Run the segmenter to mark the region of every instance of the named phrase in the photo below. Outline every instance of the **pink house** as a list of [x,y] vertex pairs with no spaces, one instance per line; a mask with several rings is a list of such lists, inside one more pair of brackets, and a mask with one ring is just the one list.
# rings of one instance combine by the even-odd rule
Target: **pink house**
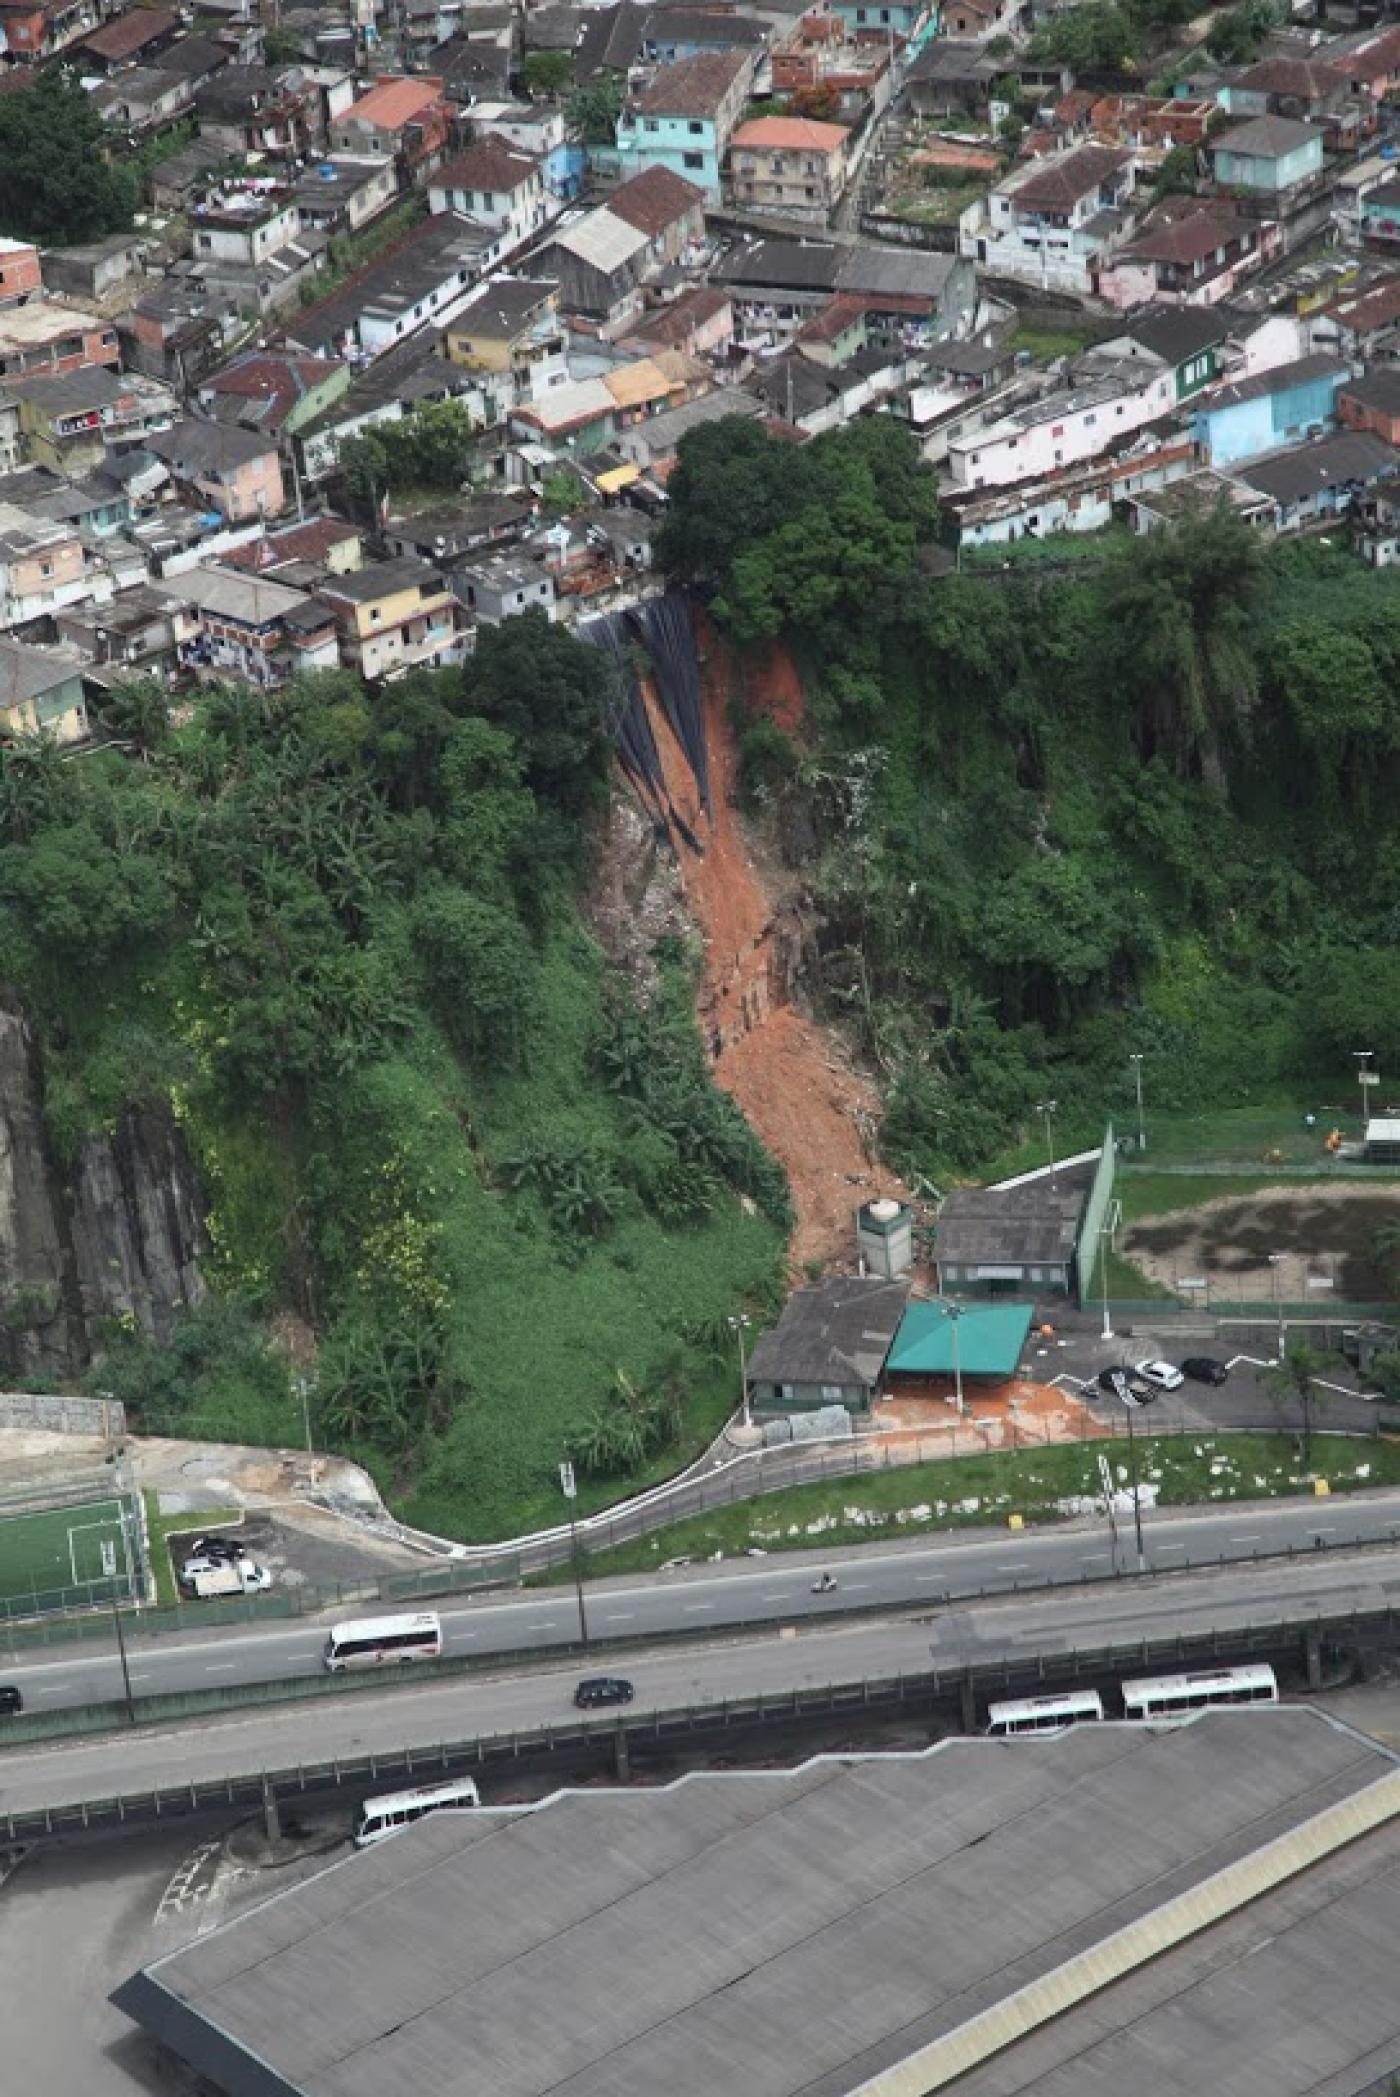
[[146,448],[165,463],[177,488],[190,499],[216,511],[230,524],[279,515],[285,505],[285,488],[275,439],[228,424],[187,420],[145,439]]

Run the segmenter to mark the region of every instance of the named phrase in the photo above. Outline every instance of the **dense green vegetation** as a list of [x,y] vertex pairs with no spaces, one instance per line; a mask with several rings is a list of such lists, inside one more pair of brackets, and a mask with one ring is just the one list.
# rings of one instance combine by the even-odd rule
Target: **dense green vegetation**
[[1214,1110],[1282,1097],[1332,1072],[1333,1098],[1346,1091],[1354,1048],[1400,1040],[1400,803],[1400,576],[1366,569],[1338,544],[1270,545],[1224,513],[1112,546],[1095,562],[976,570],[929,580],[919,552],[939,531],[931,479],[897,424],[870,418],[794,452],[735,422],[712,425],[685,439],[659,553],[671,571],[709,593],[715,619],[741,642],[781,636],[797,654],[811,703],[800,745],[763,721],[745,735],[744,785],[808,887],[824,997],[855,1023],[889,1086],[885,1146],[897,1164],[945,1182],[1036,1136],[1037,1105],[1055,1099],[1061,1152],[1096,1135],[1106,1108],[1132,1128],[1130,1054],[1139,1052],[1152,1111]]
[[613,673],[605,658],[534,615],[484,633],[469,668],[407,678],[370,698],[353,677],[326,675],[274,695],[214,689],[175,730],[149,687],[122,694],[110,725],[139,744],[144,763],[109,750],[72,765],[43,743],[0,751],[0,948],[44,1039],[50,1137],[61,1158],[129,1101],[174,1102],[209,1190],[214,1298],[161,1349],[117,1332],[93,1382],[126,1398],[140,1422],[219,1437],[299,1441],[302,1403],[268,1328],[278,1316],[303,1334],[314,1436],[366,1456],[410,1517],[479,1538],[559,1515],[557,1461],[572,1451],[596,1502],[619,1471],[665,1468],[709,1437],[732,1404],[735,1377],[725,1317],[742,1300],[770,1301],[788,1213],[786,1184],[728,1100],[713,1092],[693,1022],[687,958],[664,956],[661,990],[644,1012],[583,931],[575,900],[606,779],[605,714]]
[[137,196],[136,179],[129,169],[111,165],[103,156],[110,141],[105,126],[75,74],[62,67],[47,69],[29,89],[0,97],[0,225],[8,237],[59,246],[92,241],[129,227]]

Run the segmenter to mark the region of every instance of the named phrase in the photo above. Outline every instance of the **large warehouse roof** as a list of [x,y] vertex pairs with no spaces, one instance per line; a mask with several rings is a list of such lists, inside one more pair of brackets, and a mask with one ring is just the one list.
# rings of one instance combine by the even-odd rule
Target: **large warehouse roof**
[[817,1759],[794,1771],[691,1776],[665,1789],[562,1793],[535,1810],[438,1816],[262,1905],[135,1976],[116,2001],[232,2097],[378,2097],[398,2091],[449,2097],[820,2097],[920,2095],[957,2078],[960,2093],[1152,2090],[1154,2097],[1354,2096],[1400,2039],[1393,1947],[1400,1927],[1400,1763],[1372,1742],[1309,1711],[1281,1708],[1215,1712],[1174,1733],[1106,1723],[1047,1740],[953,1742],[917,1755]]

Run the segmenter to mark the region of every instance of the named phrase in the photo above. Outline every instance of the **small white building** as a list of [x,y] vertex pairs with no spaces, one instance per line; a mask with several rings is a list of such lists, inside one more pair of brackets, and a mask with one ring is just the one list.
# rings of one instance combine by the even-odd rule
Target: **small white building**
[[428,184],[429,206],[434,214],[456,210],[505,235],[508,245],[516,245],[542,228],[558,205],[545,189],[541,162],[491,135],[476,140],[467,150],[432,175]]
[[987,426],[950,437],[947,452],[948,473],[956,486],[970,488],[1008,485],[1033,479],[1095,459],[1145,425],[1171,412],[1175,404],[1175,380],[1172,371],[1126,359],[1105,366],[1101,374],[1016,408]]
[[1033,161],[1016,168],[988,194],[963,213],[959,222],[959,254],[993,275],[1083,295],[1091,293],[1094,266],[1126,238],[1132,229],[1133,152],[1125,149],[1086,145],[1050,159]]

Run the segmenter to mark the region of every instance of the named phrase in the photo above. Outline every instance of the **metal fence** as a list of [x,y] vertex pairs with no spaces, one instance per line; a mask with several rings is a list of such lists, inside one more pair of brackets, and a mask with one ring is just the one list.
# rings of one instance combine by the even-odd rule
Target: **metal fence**
[[238,1772],[201,1782],[123,1793],[96,1793],[54,1806],[0,1815],[0,1840],[17,1843],[78,1830],[183,1816],[203,1809],[261,1803],[268,1794],[306,1794],[448,1769],[518,1766],[528,1756],[551,1758],[603,1750],[620,1741],[630,1750],[681,1745],[688,1740],[770,1726],[790,1726],[987,1695],[990,1691],[1114,1677],[1123,1669],[1149,1669],[1208,1656],[1223,1661],[1285,1652],[1302,1638],[1329,1641],[1381,1636],[1393,1640],[1400,1625],[1400,1611],[1384,1608],[1335,1614],[1281,1615],[1234,1631],[1171,1635],[1053,1654],[991,1659],[949,1669],[930,1669],[672,1707],[594,1720],[574,1717],[565,1723],[406,1746],[400,1749],[280,1768]]

